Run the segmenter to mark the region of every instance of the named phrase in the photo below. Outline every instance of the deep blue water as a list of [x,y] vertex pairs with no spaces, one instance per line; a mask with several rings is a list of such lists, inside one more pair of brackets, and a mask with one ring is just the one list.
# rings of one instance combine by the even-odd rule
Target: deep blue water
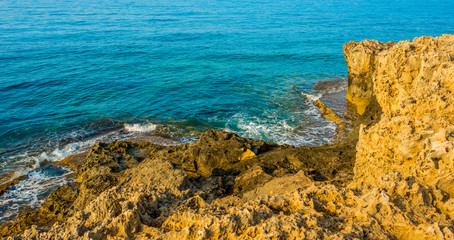
[[347,73],[341,46],[351,40],[375,39],[382,41],[400,41],[424,35],[434,36],[454,32],[454,1],[424,1],[318,0],[207,1],[201,0],[111,0],[87,1],[41,0],[25,1],[1,0],[0,5],[0,177],[0,183],[20,174],[29,174],[31,178],[0,198],[0,217],[10,214],[4,206],[13,208],[24,202],[35,204],[40,193],[30,191],[49,179],[57,178],[56,185],[64,183],[55,172],[37,168],[40,162],[57,160],[85,149],[95,142],[129,138],[145,134],[157,134],[175,138],[181,142],[190,141],[202,132],[211,128],[236,132],[240,135],[296,145],[313,145],[329,143],[334,133],[334,125],[320,117],[305,94],[317,94],[311,91],[314,84],[322,80],[346,77]]

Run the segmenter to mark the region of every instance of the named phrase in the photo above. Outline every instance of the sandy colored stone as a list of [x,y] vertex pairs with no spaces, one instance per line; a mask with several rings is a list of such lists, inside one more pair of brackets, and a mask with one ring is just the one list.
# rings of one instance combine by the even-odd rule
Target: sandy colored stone
[[[358,96],[374,96],[382,109],[383,114],[380,122],[371,127],[362,129],[357,147],[357,156],[355,168],[355,187],[374,187],[381,177],[390,172],[398,172],[404,177],[414,177],[417,182],[442,189],[450,195],[454,197],[454,155],[453,151],[454,121],[454,35],[445,35],[436,38],[428,37],[416,38],[412,41],[384,44],[373,41],[351,42],[344,46],[349,72],[350,90]],[[372,86],[371,90],[361,91],[364,86]]]
[[240,156],[239,160],[243,160],[250,159],[256,157],[256,155],[253,151],[249,149],[245,149],[242,155]]
[[83,210],[72,217],[62,224],[56,224],[47,233],[34,228],[25,231],[22,236],[43,239],[107,239],[127,238],[140,239],[277,239],[392,239],[450,239],[454,237],[451,216],[439,213],[440,208],[452,206],[451,201],[439,190],[421,185],[411,180],[403,180],[396,172],[383,177],[374,190],[364,194],[348,189],[341,189],[331,185],[318,186],[314,185],[305,188],[301,188],[282,194],[267,195],[232,206],[223,206],[207,203],[198,195],[185,199],[183,192],[176,194],[168,194],[166,189],[154,190],[140,185],[123,188],[115,187],[103,193]]
[[322,102],[318,99],[319,100],[316,100],[315,104],[319,109],[320,112],[324,118],[331,121],[335,123],[337,127],[336,132],[337,132],[336,141],[339,141],[341,137],[342,137],[344,133],[345,123],[333,110],[329,108]]

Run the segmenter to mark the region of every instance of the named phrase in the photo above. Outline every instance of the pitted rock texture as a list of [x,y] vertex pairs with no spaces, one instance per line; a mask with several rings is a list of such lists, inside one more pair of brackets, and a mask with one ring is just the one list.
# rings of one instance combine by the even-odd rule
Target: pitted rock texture
[[[52,194],[38,211],[23,214],[14,221],[1,226],[0,231],[2,237],[18,235],[24,238],[47,239],[63,239],[150,238],[168,238],[175,234],[175,239],[181,237],[179,230],[166,236],[169,231],[166,226],[180,212],[202,208],[211,209],[239,207],[259,198],[283,195],[299,189],[304,189],[319,181],[331,182],[339,186],[344,185],[352,179],[353,163],[353,156],[352,146],[344,143],[333,146],[307,147],[298,148],[257,140],[243,138],[232,133],[210,130],[200,136],[199,140],[189,144],[177,146],[160,146],[141,141],[124,141],[96,144],[85,153],[65,160],[61,164],[76,159],[71,165],[76,171],[77,181],[72,185],[66,185]],[[218,233],[219,237],[223,238],[224,233]],[[238,227],[230,227],[233,232]],[[31,228],[32,224],[38,227]],[[206,214],[219,214],[207,212]]]
[[[174,189],[147,187],[143,185],[134,185],[127,187],[114,187],[104,192],[83,209],[63,223],[55,224],[49,231],[43,231],[36,227],[27,230],[20,236],[32,239],[452,239],[454,235],[452,223],[454,201],[441,191],[415,183],[412,179],[402,180],[398,174],[390,174],[382,178],[375,189],[365,194],[348,189],[341,189],[332,185],[309,185],[292,188],[278,194],[269,194],[244,202],[240,198],[221,201],[206,202],[198,193],[190,197],[187,192]],[[439,209],[449,209],[451,214],[441,214]]]
[[[381,177],[390,172],[399,172],[404,178],[413,176],[418,183],[441,189],[454,197],[454,45],[454,35],[444,35],[436,38],[428,37],[415,38],[412,42],[408,41],[384,44],[374,41],[350,42],[343,47],[349,69],[350,93],[355,92],[357,96],[373,96],[381,107],[383,112],[380,122],[368,128],[361,129],[357,150],[357,157],[355,167],[355,186],[360,187],[374,187]],[[363,92],[363,86],[367,86],[367,90]]]

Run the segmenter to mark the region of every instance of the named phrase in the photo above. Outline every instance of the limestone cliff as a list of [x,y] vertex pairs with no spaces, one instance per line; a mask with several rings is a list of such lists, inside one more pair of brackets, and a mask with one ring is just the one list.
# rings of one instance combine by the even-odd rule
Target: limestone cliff
[[[454,197],[454,82],[454,35],[444,35],[436,38],[428,37],[415,38],[412,42],[408,41],[384,44],[375,41],[351,42],[344,46],[344,51],[349,69],[350,93],[367,98],[375,97],[383,112],[380,122],[369,128],[363,128],[360,133],[355,170],[355,184],[359,187],[365,186],[372,187],[376,185],[380,178],[389,172],[397,172],[404,178],[415,178],[416,182],[441,189]],[[367,86],[367,91],[362,91],[363,86]]]
[[284,146],[258,140],[245,139],[231,133],[208,131],[195,143],[173,147],[158,146],[145,142],[128,141],[96,144],[89,152],[64,160],[77,170],[77,182],[59,189],[36,211],[24,213],[20,218],[1,227],[1,236],[13,239],[273,239],[454,239],[454,105],[454,62],[454,35],[445,35],[437,38],[425,37],[397,43],[382,43],[375,41],[349,42],[343,48],[349,72],[347,98],[357,106],[357,110],[361,115],[349,136],[334,145],[311,148]]

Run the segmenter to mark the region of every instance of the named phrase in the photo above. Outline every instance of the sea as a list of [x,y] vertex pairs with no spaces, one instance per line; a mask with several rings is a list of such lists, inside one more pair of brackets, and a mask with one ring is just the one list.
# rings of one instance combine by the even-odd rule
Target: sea
[[[97,142],[107,142],[156,135],[178,144],[196,141],[199,135],[209,129],[234,132],[241,136],[297,146],[312,146],[332,143],[336,133],[336,125],[320,116],[313,102],[327,94],[338,92],[340,105],[344,104],[347,72],[342,47],[346,42],[373,39],[385,42],[407,40],[424,35],[436,36],[454,32],[454,1],[390,0],[253,0],[247,1],[230,0],[0,0],[0,185],[20,176],[27,176],[0,196],[0,222],[8,221],[25,208],[36,208],[44,201],[44,197],[60,186],[72,181],[70,169],[50,167],[43,163],[56,161],[84,151]],[[315,83],[335,79],[336,83],[331,89],[313,90]]]

